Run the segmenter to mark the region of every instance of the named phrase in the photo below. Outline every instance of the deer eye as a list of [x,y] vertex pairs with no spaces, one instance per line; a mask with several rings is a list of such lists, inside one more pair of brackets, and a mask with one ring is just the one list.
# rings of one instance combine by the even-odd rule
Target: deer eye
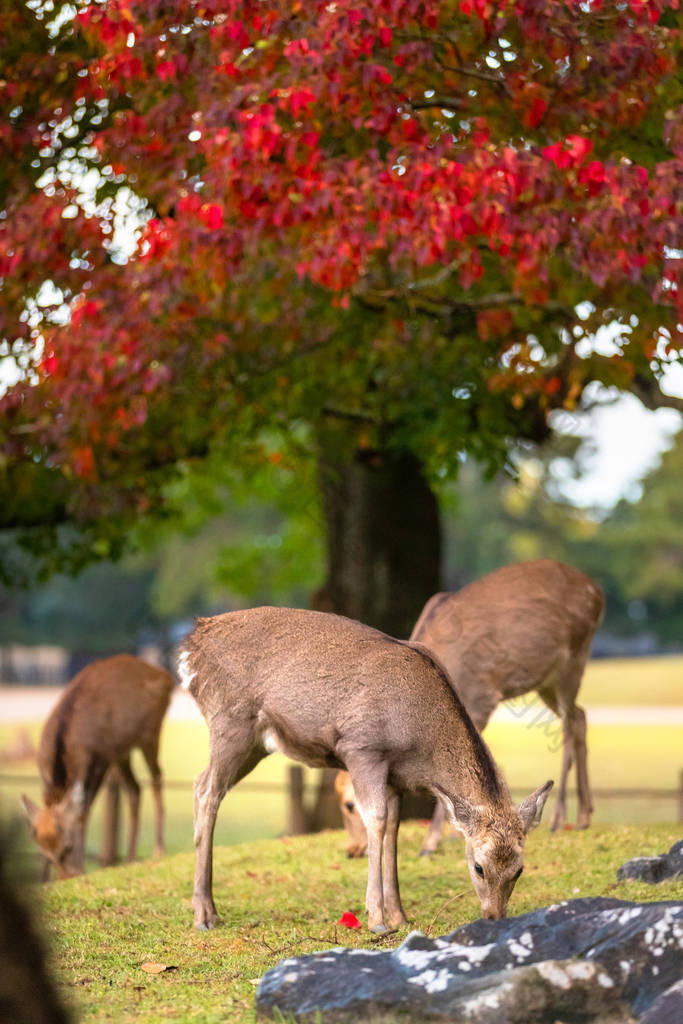
[[353,802],[346,802],[345,805],[346,808],[351,814],[354,810],[354,806],[355,806]]
[[483,867],[477,862],[474,863],[474,868],[478,875],[482,876],[483,878],[484,872]]

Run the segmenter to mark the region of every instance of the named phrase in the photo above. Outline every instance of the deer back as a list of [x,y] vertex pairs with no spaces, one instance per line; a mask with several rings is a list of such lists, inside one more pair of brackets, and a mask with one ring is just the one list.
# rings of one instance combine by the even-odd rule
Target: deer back
[[199,620],[193,633],[184,642],[178,670],[207,720],[218,731],[218,724],[249,720],[267,748],[279,750],[310,765],[344,767],[358,750],[387,760],[389,778],[399,789],[428,789],[437,777],[449,781],[463,763],[469,783],[500,793],[502,785],[489,754],[436,657],[421,645],[397,640],[363,624],[332,614],[306,610],[264,607]]
[[464,587],[458,592],[436,594],[428,601],[410,637],[424,644],[437,654],[468,708],[474,707],[483,690],[491,693],[495,703],[553,683],[567,673],[574,663],[583,667],[589,651],[592,637],[604,611],[604,598],[600,587],[580,571],[553,560],[540,560],[506,566]]
[[48,718],[42,733],[38,753],[38,766],[45,786],[47,803],[57,800],[77,779],[81,779],[89,761],[94,756],[108,762],[115,762],[135,747],[155,743],[175,684],[170,673],[125,654],[93,662],[80,671],[67,686]]

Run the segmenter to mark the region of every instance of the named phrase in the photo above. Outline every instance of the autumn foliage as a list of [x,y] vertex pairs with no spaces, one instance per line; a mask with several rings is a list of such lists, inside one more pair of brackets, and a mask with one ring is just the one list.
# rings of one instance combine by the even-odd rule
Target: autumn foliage
[[[682,315],[680,246],[683,235],[683,90],[680,83],[681,23],[678,0],[514,0],[377,0],[373,3],[209,0],[116,0],[82,5],[50,27],[30,9],[2,0],[0,10],[12,44],[1,75],[0,273],[3,290],[0,331],[31,372],[2,398],[4,465],[41,465],[70,485],[67,516],[145,511],[159,499],[168,468],[219,443],[235,449],[264,425],[319,421],[332,407],[386,425],[444,466],[459,449],[502,451],[508,436],[541,436],[551,409],[575,405],[589,380],[655,390],[661,367],[680,353]],[[614,356],[596,354],[584,339],[603,323],[617,324]]]

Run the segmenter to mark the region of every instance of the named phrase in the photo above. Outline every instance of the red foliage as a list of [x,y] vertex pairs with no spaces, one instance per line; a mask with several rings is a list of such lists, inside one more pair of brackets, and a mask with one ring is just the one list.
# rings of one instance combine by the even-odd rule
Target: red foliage
[[[90,479],[103,463],[93,456],[93,436],[105,454],[149,419],[174,390],[185,395],[187,374],[205,374],[238,407],[245,401],[237,382],[251,373],[267,378],[259,359],[326,340],[329,320],[307,316],[305,285],[330,291],[335,315],[353,307],[353,299],[391,306],[413,329],[415,310],[474,310],[468,329],[487,350],[482,362],[491,391],[520,395],[519,367],[498,364],[498,346],[549,323],[548,352],[581,321],[572,311],[583,298],[591,302],[595,320],[638,314],[628,342],[642,373],[657,331],[674,350],[683,309],[680,250],[683,222],[683,148],[676,69],[682,46],[677,0],[604,0],[600,3],[540,0],[381,0],[375,4],[233,0],[111,0],[82,9],[59,45],[14,56],[14,74],[3,73],[5,121],[0,136],[8,178],[0,236],[0,268],[5,296],[0,322],[5,337],[31,343],[39,333],[25,314],[25,298],[49,279],[71,305],[71,323],[42,327],[47,355],[36,362],[40,387],[19,386],[2,407],[41,426],[33,436],[53,447],[51,461]],[[102,172],[111,191],[126,185],[148,201],[150,218],[139,232],[134,257],[125,266],[111,263],[111,200],[93,214],[59,161],[69,135],[58,135],[70,117],[83,128],[79,158]],[[525,367],[524,394],[535,391],[550,408],[592,370],[576,356],[572,380],[533,360]],[[159,460],[182,453],[187,432],[178,427],[157,443]],[[14,38],[37,31],[31,12],[5,16]],[[208,426],[223,407],[202,397],[201,379],[192,394]],[[54,176],[49,188],[35,186],[34,164]],[[51,405],[63,413],[51,419],[38,410]],[[384,379],[397,379],[398,353]],[[453,386],[435,376],[447,399]]]

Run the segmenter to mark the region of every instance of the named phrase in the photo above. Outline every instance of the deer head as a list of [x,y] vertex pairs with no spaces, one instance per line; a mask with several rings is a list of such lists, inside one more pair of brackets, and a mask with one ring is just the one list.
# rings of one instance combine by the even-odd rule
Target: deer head
[[32,835],[46,858],[54,864],[59,878],[64,879],[82,873],[83,868],[80,862],[79,836],[84,814],[84,791],[81,783],[76,783],[64,796],[60,801],[49,806],[39,807],[28,796],[22,795],[22,802]]
[[543,809],[554,782],[548,781],[527,797],[517,809],[511,808],[509,814],[493,813],[491,808],[479,807],[460,797],[450,797],[440,791],[438,795],[444,804],[450,821],[465,836],[465,853],[474,889],[480,901],[483,918],[500,919],[506,916],[507,905],[513,889],[523,870],[523,851],[526,834],[540,823]]
[[364,856],[367,850],[367,834],[356,804],[355,792],[348,772],[340,771],[335,778],[335,794],[341,810],[349,841],[347,845],[347,856],[351,858]]

